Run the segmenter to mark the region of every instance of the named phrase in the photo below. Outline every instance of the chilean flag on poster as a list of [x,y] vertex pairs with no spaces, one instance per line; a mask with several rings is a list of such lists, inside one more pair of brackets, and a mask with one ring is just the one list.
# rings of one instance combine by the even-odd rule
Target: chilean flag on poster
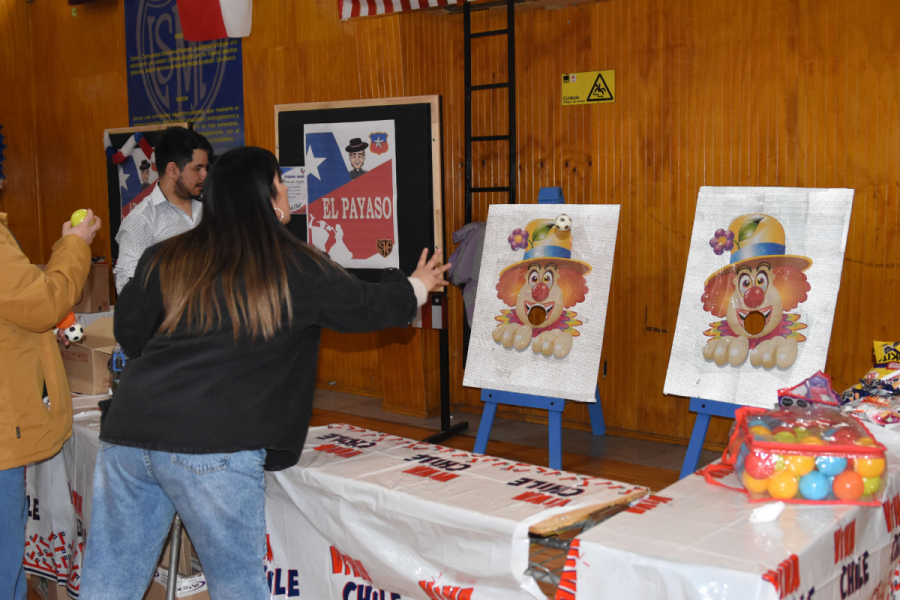
[[393,120],[348,123],[310,124],[305,126],[305,168],[308,191],[307,222],[310,243],[329,254],[334,261],[346,268],[399,268],[399,246],[397,226],[396,163],[396,143]]

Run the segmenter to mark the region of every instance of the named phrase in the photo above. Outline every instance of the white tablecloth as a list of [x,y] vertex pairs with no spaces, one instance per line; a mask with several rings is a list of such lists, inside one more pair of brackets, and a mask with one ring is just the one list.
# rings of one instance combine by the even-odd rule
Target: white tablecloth
[[[896,586],[898,579],[892,568],[900,556],[900,435],[877,428],[872,433],[889,448],[889,474],[883,507],[787,505],[774,522],[751,524],[750,513],[764,505],[748,503],[744,494],[708,484],[696,473],[640,502],[624,512],[581,535],[569,552],[569,570],[558,599],[724,600],[739,599],[780,600],[886,600],[892,597],[892,575]],[[740,487],[736,477],[730,474],[722,483]]]
[[[464,452],[345,425],[311,428],[299,465],[267,476],[267,523],[269,551],[265,564],[272,598],[407,600],[525,600],[544,597],[532,578],[525,575],[529,551],[528,527],[553,515],[586,506],[642,496],[644,488]],[[33,516],[29,521],[25,564],[28,571],[66,583],[70,596],[77,597],[85,534],[90,528],[89,515],[94,463],[98,450],[99,412],[89,411],[75,415],[74,435],[57,457],[27,469],[27,488]]]

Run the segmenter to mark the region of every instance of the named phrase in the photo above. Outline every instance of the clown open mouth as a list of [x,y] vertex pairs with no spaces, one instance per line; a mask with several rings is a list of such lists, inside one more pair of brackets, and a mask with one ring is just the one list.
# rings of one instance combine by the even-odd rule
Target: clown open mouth
[[772,311],[772,307],[770,306],[762,309],[753,311],[741,309],[736,309],[738,319],[742,327],[751,335],[757,335],[763,331],[768,324]]
[[539,326],[543,324],[555,306],[555,302],[538,303],[526,301],[525,304],[525,308],[529,323],[534,326]]

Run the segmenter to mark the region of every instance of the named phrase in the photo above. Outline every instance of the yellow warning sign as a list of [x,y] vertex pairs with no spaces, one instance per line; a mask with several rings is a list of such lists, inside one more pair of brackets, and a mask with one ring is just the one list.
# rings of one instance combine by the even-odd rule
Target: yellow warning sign
[[615,102],[615,71],[611,70],[562,74],[562,106],[611,102]]

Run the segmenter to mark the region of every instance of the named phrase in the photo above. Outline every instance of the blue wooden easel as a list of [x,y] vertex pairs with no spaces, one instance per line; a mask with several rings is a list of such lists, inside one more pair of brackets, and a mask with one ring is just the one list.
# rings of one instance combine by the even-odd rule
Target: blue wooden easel
[[688,411],[697,412],[697,416],[680,475],[680,479],[684,478],[697,470],[700,455],[706,435],[711,417],[718,416],[734,419],[737,405],[733,404],[691,397]]
[[[481,399],[485,404],[473,452],[480,454],[486,453],[490,433],[498,405],[502,404],[525,407],[548,410],[549,446],[549,468],[561,471],[562,465],[562,414],[566,401],[562,398],[557,398],[488,389],[482,389]],[[588,404],[593,435],[605,435],[605,422],[598,388],[595,394],[596,402]],[[546,187],[539,190],[538,204],[565,204],[561,187]]]
[[[549,468],[557,470],[562,470],[562,413],[566,403],[565,399],[523,394],[512,392],[484,389],[480,397],[485,404],[474,448],[474,452],[478,454],[486,454],[488,441],[498,404],[503,404],[548,410],[549,446]],[[599,389],[596,393],[596,402],[588,405],[593,435],[605,435],[605,422],[600,400]]]

